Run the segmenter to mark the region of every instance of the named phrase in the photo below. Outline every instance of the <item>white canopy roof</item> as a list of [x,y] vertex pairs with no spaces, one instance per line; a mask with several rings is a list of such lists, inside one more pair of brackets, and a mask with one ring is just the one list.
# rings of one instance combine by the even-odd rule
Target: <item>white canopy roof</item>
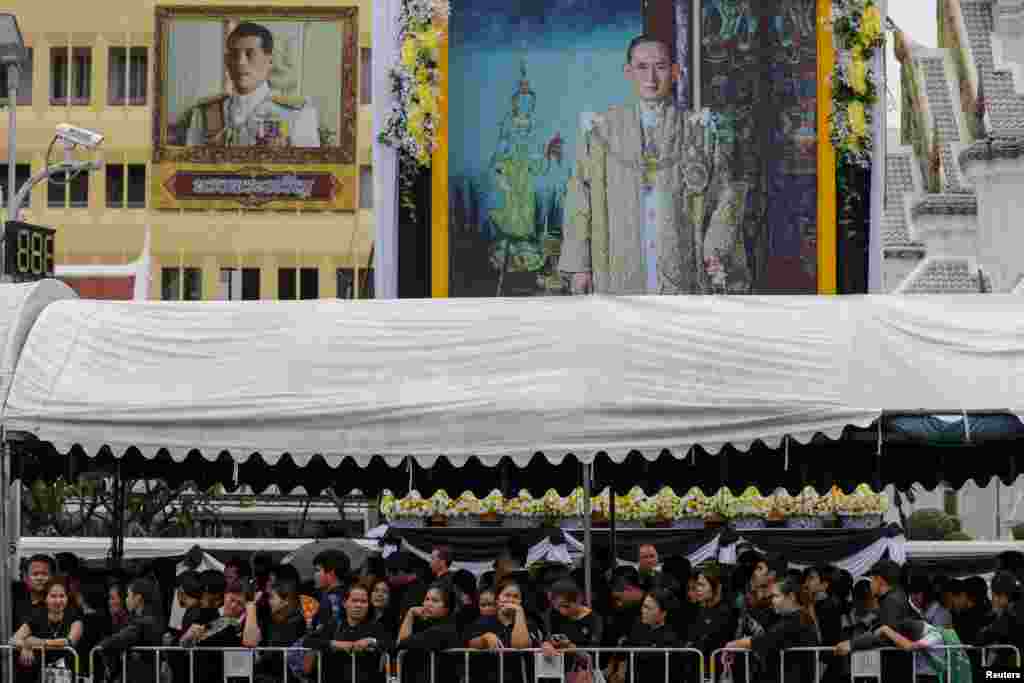
[[634,449],[653,459],[665,448],[681,456],[695,443],[713,451],[730,442],[744,449],[757,438],[776,446],[787,434],[803,442],[819,431],[836,438],[847,424],[867,425],[885,410],[1004,410],[1024,414],[1024,301],[1019,296],[990,294],[947,297],[593,297],[368,301],[148,303],[71,300],[49,304],[32,330],[17,369],[7,407],[8,428],[30,431],[63,451],[78,443],[91,453],[108,444],[118,456],[133,445],[148,457],[164,447],[178,460],[195,448],[211,459],[226,450],[242,462],[256,451],[271,462],[288,452],[300,465],[319,452],[333,462],[347,455],[362,463],[379,454],[394,463],[409,455],[428,466],[442,454],[458,465],[474,454],[489,463],[507,455],[524,464],[538,451],[557,461],[570,452],[586,462],[602,451],[618,461]]
[[32,326],[43,309],[51,302],[63,299],[77,298],[77,294],[64,283],[54,280],[46,280],[34,283],[0,285],[0,402],[7,396],[18,359]]

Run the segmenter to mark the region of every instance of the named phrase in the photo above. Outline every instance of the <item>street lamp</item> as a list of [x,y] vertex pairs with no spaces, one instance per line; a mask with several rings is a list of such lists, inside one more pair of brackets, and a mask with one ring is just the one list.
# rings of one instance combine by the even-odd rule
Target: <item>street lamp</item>
[[[6,198],[10,208],[15,193],[16,141],[16,119],[17,93],[22,65],[26,59],[27,53],[15,14],[0,12],[0,68],[4,69],[7,78],[9,114],[8,143],[8,178]],[[0,532],[4,547],[0,549],[0,553],[17,555],[9,552],[10,544],[18,540],[9,536],[10,517],[18,517],[9,513],[15,505],[20,505],[20,495],[15,503],[9,493],[9,472],[10,462],[5,433],[0,423],[0,494],[4,498],[0,503],[0,521],[3,527]],[[9,600],[10,570],[15,558],[6,556],[0,564],[0,583],[5,599],[0,599],[0,637],[6,639],[11,633],[11,613]],[[0,276],[2,276],[4,251],[0,251]],[[2,248],[6,250],[6,242]]]
[[[0,13],[0,66],[4,69],[7,78],[9,115],[8,120],[8,182],[7,187],[8,209],[11,204],[10,200],[16,191],[15,185],[16,145],[16,119],[17,93],[22,66],[26,59],[27,53],[22,35],[15,15],[10,13]],[[17,218],[8,212],[8,219],[13,220]]]

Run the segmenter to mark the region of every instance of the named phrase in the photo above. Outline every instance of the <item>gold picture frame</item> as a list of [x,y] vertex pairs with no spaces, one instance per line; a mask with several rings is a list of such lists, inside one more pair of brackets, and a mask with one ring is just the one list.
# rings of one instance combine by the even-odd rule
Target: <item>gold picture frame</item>
[[[217,6],[158,6],[156,10],[154,76],[153,147],[153,163],[165,164],[237,165],[242,164],[336,165],[347,166],[355,164],[358,108],[357,87],[359,55],[358,7],[300,8],[261,6],[239,7]],[[296,19],[337,23],[341,30],[341,67],[339,78],[340,99],[336,136],[333,144],[316,147],[217,146],[211,145],[187,146],[169,142],[169,131],[172,125],[168,111],[168,87],[169,33],[173,21],[185,18],[212,20],[248,19],[258,21],[262,18],[271,20]]]

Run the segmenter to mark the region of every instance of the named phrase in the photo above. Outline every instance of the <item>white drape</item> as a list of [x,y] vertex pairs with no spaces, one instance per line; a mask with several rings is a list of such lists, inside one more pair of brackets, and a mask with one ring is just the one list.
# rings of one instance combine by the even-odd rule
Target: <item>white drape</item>
[[373,167],[375,238],[374,260],[375,296],[379,299],[396,299],[398,295],[398,164],[396,150],[376,140],[394,103],[389,70],[398,60],[397,30],[400,0],[374,0],[373,7],[372,91],[373,95]]

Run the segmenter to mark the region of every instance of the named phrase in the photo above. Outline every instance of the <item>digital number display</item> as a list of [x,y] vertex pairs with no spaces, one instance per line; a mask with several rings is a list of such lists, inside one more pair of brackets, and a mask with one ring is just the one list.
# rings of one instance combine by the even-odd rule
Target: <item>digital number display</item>
[[55,241],[55,230],[48,228],[15,221],[8,221],[5,227],[6,257],[6,268],[7,274],[18,280],[33,280],[54,277]]

